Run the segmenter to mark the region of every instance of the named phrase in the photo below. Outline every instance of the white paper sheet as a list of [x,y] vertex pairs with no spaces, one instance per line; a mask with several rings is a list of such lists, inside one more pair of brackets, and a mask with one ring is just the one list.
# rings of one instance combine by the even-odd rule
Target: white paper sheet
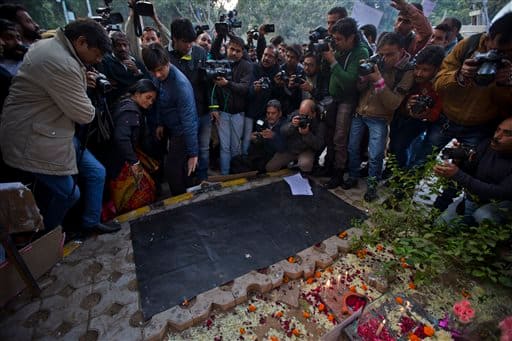
[[310,185],[308,179],[304,179],[299,172],[294,175],[283,178],[287,182],[290,187],[293,196],[294,195],[313,195],[313,193]]

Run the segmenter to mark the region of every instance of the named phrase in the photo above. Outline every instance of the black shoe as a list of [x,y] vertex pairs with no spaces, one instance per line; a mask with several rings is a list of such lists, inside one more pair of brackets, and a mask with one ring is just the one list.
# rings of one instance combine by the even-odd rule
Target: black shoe
[[314,175],[320,177],[330,177],[334,175],[333,169],[330,167],[319,167],[314,171]]
[[345,190],[347,190],[353,188],[357,186],[358,180],[355,178],[353,178],[349,177],[348,179],[342,182],[341,187]]
[[121,229],[121,225],[118,223],[110,223],[109,225],[100,223],[96,225],[88,228],[86,228],[92,230],[92,231],[100,234],[109,233],[113,233],[118,231]]
[[367,202],[371,202],[377,199],[378,198],[377,193],[376,187],[370,186],[367,189],[366,193],[364,195],[364,200]]
[[332,189],[336,188],[344,183],[343,178],[343,171],[339,169],[334,171],[335,174],[325,183],[324,182],[323,186],[328,189]]

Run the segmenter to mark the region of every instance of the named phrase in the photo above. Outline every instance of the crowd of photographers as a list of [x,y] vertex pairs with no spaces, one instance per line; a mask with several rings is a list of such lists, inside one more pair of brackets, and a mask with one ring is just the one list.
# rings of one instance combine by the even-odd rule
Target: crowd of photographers
[[[358,185],[359,178],[366,177],[365,201],[378,199],[377,184],[389,173],[383,169],[386,153],[393,154],[399,167],[405,170],[423,166],[428,155],[455,139],[454,147],[443,150],[446,161],[434,168],[438,176],[451,178],[466,191],[463,208],[466,220],[485,218],[504,219],[506,210],[512,207],[512,123],[510,107],[512,103],[512,12],[493,22],[488,32],[461,39],[459,19],[447,18],[433,28],[418,4],[410,4],[403,0],[391,0],[390,5],[399,11],[393,31],[378,33],[373,25],[358,26],[343,7],[334,7],[326,14],[327,28],[320,26],[310,32],[308,44],[287,44],[281,36],[274,36],[267,45],[267,37],[276,30],[270,23],[247,31],[247,41],[235,33],[242,25],[234,11],[222,16],[212,31],[185,18],[173,19],[169,30],[161,23],[153,6],[147,1],[130,1],[130,13],[124,31],[115,29],[120,20],[106,6],[98,20],[80,19],[55,32],[52,38],[40,40],[39,28],[21,5],[2,5],[0,23],[2,98],[4,103],[0,119],[0,146],[2,154],[2,181],[21,177],[35,179],[44,194],[41,207],[47,229],[61,224],[67,212],[82,197],[81,225],[86,229],[111,233],[120,227],[101,223],[105,219],[155,201],[161,184],[167,182],[172,196],[184,193],[187,188],[208,178],[209,169],[217,168],[222,175],[254,170],[261,172],[277,171],[295,162],[302,174],[327,177],[324,187],[349,189]],[[152,18],[156,26],[143,27],[140,15]],[[323,151],[327,150],[322,167],[318,162]]]

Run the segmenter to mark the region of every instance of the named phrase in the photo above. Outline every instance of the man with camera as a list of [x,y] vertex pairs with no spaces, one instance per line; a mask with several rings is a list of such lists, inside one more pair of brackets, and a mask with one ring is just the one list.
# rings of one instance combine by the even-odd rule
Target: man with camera
[[282,105],[283,113],[285,115],[289,115],[290,113],[298,108],[301,102],[302,92],[299,86],[303,83],[304,73],[303,67],[299,63],[302,56],[302,48],[299,44],[294,44],[286,47],[285,63],[281,66],[279,71],[274,78],[274,81],[276,85],[276,93]]
[[[243,58],[243,54],[244,42],[242,38],[232,35],[227,46],[227,58],[232,64],[232,76],[230,80],[222,76],[215,78],[212,98],[214,101],[210,107],[212,118],[218,126],[218,130],[220,143],[220,161],[221,175],[229,175],[231,158],[242,154],[242,141],[244,134],[251,135],[253,127],[253,121],[250,117],[245,118],[246,100],[252,76],[252,64]],[[220,56],[219,45],[215,44],[211,51],[214,56]],[[246,149],[244,154],[248,154]]]
[[198,159],[198,120],[193,89],[187,77],[175,66],[171,64],[168,51],[159,44],[152,44],[142,49],[142,55],[144,63],[154,78],[154,82],[159,90],[158,97],[148,119],[150,127],[156,125],[154,135],[157,140],[161,141],[169,138],[169,148],[165,160],[164,171],[172,195],[178,195],[184,193],[191,184],[190,177],[197,167]]
[[398,33],[403,37],[404,41],[405,50],[412,56],[419,52],[430,40],[432,33],[432,27],[427,17],[423,13],[421,5],[417,4],[410,4],[405,0],[391,0],[391,6],[399,11],[397,18],[394,24],[394,32]]
[[320,61],[317,55],[308,52],[305,55],[303,60],[304,76],[301,80],[300,88],[302,91],[302,100],[307,99],[313,99],[317,103],[323,100],[327,96],[329,96],[329,73],[321,72],[320,69]]
[[169,46],[169,53],[171,64],[175,66],[187,77],[191,84],[194,91],[194,95],[199,122],[198,134],[199,148],[199,157],[197,173],[197,177],[200,181],[207,179],[207,174],[209,162],[209,148],[211,132],[211,120],[208,108],[208,85],[201,73],[201,66],[207,61],[207,52],[202,48],[193,44],[196,38],[196,32],[190,20],[183,18],[176,18],[171,24],[172,43]]
[[[442,153],[445,159],[452,159],[453,163],[447,160],[442,164],[436,165],[434,169],[435,174],[442,177],[452,179],[466,191],[463,201],[464,209],[463,222],[469,225],[476,223],[480,224],[486,219],[499,223],[504,223],[511,220],[512,214],[512,118],[507,118],[499,124],[495,131],[492,139],[486,139],[479,144],[475,151],[457,142],[453,148],[445,148]],[[455,201],[440,217],[447,223],[456,217],[456,213],[459,202]]]
[[367,180],[367,190],[363,198],[369,202],[377,198],[376,185],[382,174],[383,162],[388,132],[388,126],[394,112],[399,106],[412,86],[413,82],[413,71],[409,54],[405,51],[401,35],[392,32],[384,35],[380,40],[378,46],[378,58],[373,57],[360,65],[360,74],[362,78],[358,85],[360,92],[360,98],[351,123],[348,148],[349,160],[349,178],[341,185],[345,190],[357,186],[357,180],[360,176],[361,159],[360,154],[360,147],[362,140],[362,131],[366,126],[369,131],[369,174]]
[[108,102],[111,109],[116,105],[120,97],[126,94],[129,88],[139,80],[143,78],[149,78],[147,71],[143,64],[130,54],[130,46],[128,39],[124,33],[116,31],[111,36],[113,53],[105,55],[98,70],[103,73],[112,84],[112,89],[107,95]]
[[51,194],[44,203],[43,214],[46,229],[52,229],[61,224],[67,212],[80,198],[80,190],[73,175],[78,173],[78,177],[83,181],[84,210],[81,223],[83,228],[89,231],[108,232],[118,231],[119,227],[110,227],[100,223],[100,214],[102,205],[105,169],[75,136],[75,125],[91,123],[95,115],[95,109],[86,93],[87,85],[95,87],[95,74],[86,71],[86,65],[99,63],[105,53],[110,52],[111,48],[110,41],[104,28],[92,19],[80,19],[69,24],[63,29],[58,29],[55,37],[38,42],[26,53],[24,61],[15,78],[5,103],[0,126],[0,146],[7,165],[31,173]]
[[[269,100],[274,97],[274,91],[275,85],[273,80],[279,69],[277,62],[278,53],[276,48],[272,45],[268,45],[265,49],[260,62],[253,65],[253,72],[252,79],[254,80],[249,89],[249,96],[246,115],[254,121],[264,118],[265,108]],[[247,143],[245,140],[243,144]],[[279,107],[281,109],[280,104]]]
[[272,159],[276,152],[284,152],[286,147],[285,139],[281,132],[281,126],[285,123],[285,119],[282,115],[280,101],[273,99],[266,102],[265,119],[256,120],[255,129],[251,136],[251,143],[248,154],[248,159],[253,168],[258,170],[260,172],[265,172],[267,163]]
[[458,43],[449,55],[445,58],[434,84],[435,88],[443,99],[443,109],[440,119],[431,126],[427,134],[427,140],[430,146],[441,148],[454,138],[463,143],[474,147],[483,139],[491,135],[496,121],[512,104],[512,13],[508,13],[493,23],[490,28],[488,33],[473,36]]
[[329,45],[329,50],[323,53],[323,57],[329,64],[331,69],[331,73],[329,85],[329,94],[335,99],[334,110],[328,111],[327,125],[328,129],[327,138],[327,159],[332,160],[334,173],[330,180],[324,185],[328,188],[335,188],[339,186],[343,183],[343,174],[346,167],[347,157],[347,145],[352,113],[357,101],[358,95],[356,85],[358,77],[359,61],[368,58],[368,52],[359,39],[360,35],[358,29],[356,21],[350,17],[339,20],[331,29],[334,43],[335,53]]
[[[439,69],[444,58],[444,48],[440,46],[431,45],[426,47],[416,55],[415,59],[414,74],[414,84],[400,108],[395,112],[390,127],[390,133],[389,152],[395,155],[398,167],[403,168],[409,168],[413,166],[417,166],[424,162],[427,156],[422,144],[416,144],[414,150],[411,150],[411,144],[414,140],[425,132],[432,123],[438,120],[442,107],[442,102],[440,97],[433,87],[433,80]],[[409,154],[414,155],[414,159],[409,158]]]
[[288,123],[283,124],[281,132],[286,141],[286,147],[284,152],[277,152],[267,164],[266,167],[267,172],[272,172],[277,171],[287,165],[292,161],[297,160],[300,171],[304,174],[310,174],[313,168],[318,153],[322,151],[325,145],[324,141],[325,137],[325,123],[320,120],[317,113],[317,107],[314,101],[310,99],[302,100],[299,110],[290,115],[291,118]]

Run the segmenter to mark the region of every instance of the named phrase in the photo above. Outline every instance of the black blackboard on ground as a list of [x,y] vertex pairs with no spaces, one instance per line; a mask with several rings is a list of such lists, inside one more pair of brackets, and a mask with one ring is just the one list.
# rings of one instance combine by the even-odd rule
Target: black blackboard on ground
[[136,271],[144,316],[148,319],[155,314],[168,309],[203,292],[223,284],[250,271],[266,267],[324,240],[349,227],[352,218],[362,218],[365,214],[319,186],[312,185],[314,196],[291,196],[289,186],[283,181],[248,190],[234,193],[191,204],[146,217],[131,223],[131,233],[135,259]]

